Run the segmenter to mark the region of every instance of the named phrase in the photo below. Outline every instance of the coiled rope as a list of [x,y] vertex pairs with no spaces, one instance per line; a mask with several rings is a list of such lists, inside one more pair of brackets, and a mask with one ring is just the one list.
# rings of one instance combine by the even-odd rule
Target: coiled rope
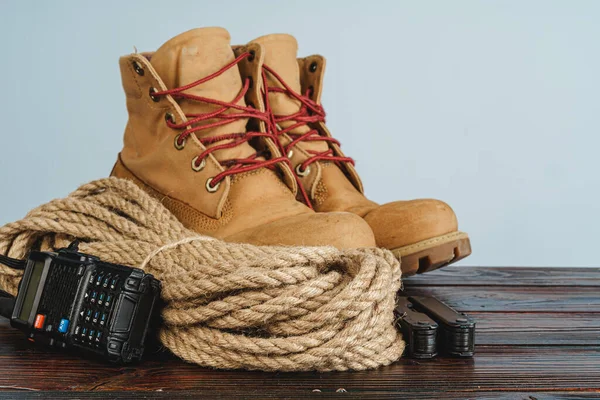
[[[227,243],[189,231],[165,208],[131,182],[113,177],[85,184],[65,199],[54,200],[33,210],[23,219],[0,227],[0,254],[23,259],[31,249],[51,250],[66,247],[75,237],[81,240],[80,251],[98,256],[105,261],[141,267],[163,282],[162,296],[166,304],[159,336],[164,346],[183,359],[200,365],[223,369],[237,369],[293,371],[365,370],[389,364],[401,357],[405,345],[393,324],[395,295],[400,287],[400,265],[390,252],[382,249],[337,250],[331,247],[277,247]],[[0,288],[15,295],[22,272],[0,265]]]

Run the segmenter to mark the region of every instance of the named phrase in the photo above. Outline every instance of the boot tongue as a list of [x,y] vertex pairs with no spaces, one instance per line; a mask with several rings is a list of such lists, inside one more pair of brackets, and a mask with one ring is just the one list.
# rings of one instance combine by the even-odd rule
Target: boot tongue
[[[257,38],[250,43],[260,43],[265,51],[264,64],[273,69],[285,82],[289,87],[297,93],[301,93],[300,73],[297,58],[298,45],[296,40],[293,36],[285,34],[272,34]],[[301,106],[300,102],[284,93],[269,93],[269,100],[272,110],[276,115],[285,116],[298,112]],[[329,148],[326,143],[321,141],[302,142],[302,148],[318,151],[325,151]],[[284,88],[271,74],[267,73],[267,86]],[[292,130],[292,133],[305,133],[311,129],[304,124]],[[287,127],[295,123],[293,120],[280,123],[280,126]]]
[[[192,83],[217,71],[235,59],[234,53],[230,45],[230,34],[223,28],[200,28],[188,31],[175,37],[164,44],[152,55],[150,62],[169,90]],[[185,91],[185,93],[222,101],[231,102],[238,94],[242,88],[242,82],[238,67],[234,66],[219,76]],[[198,138],[209,137],[230,133],[238,133],[245,132],[247,119],[240,119],[225,125],[194,132]],[[224,149],[213,153],[218,160],[244,158],[256,152],[248,143],[244,143],[231,149]],[[198,101],[183,99],[176,99],[185,114],[200,114],[217,110],[220,106],[213,105]],[[206,146],[209,147],[227,142],[223,141]],[[199,124],[206,124],[217,120],[207,120]],[[246,106],[243,98],[237,104]],[[229,109],[226,113],[234,112]]]

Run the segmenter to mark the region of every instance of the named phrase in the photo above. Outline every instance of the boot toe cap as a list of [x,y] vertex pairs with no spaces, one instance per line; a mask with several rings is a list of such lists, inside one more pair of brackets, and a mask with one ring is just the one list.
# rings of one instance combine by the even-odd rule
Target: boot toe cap
[[378,207],[370,212],[364,217],[374,232],[378,246],[390,249],[394,249],[457,231],[458,225],[456,215],[450,206],[444,202],[432,199],[418,199],[416,200],[391,202]]
[[240,242],[258,245],[320,246],[333,246],[340,249],[352,248],[375,247],[376,243],[374,235],[368,223],[358,216],[347,212],[332,212],[330,213],[312,213],[302,214],[275,221],[228,236],[223,239],[232,242]]

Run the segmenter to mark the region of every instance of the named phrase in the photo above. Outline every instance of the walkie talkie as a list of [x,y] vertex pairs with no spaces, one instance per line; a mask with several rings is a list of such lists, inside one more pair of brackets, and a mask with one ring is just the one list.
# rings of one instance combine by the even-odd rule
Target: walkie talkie
[[144,345],[160,294],[160,282],[140,269],[104,262],[96,257],[78,252],[78,245],[75,241],[69,248],[53,252],[31,252],[25,265],[24,272],[14,304],[11,321],[12,326],[25,332],[30,340],[60,349],[72,349],[99,356],[112,362],[126,363],[140,359],[144,351]]

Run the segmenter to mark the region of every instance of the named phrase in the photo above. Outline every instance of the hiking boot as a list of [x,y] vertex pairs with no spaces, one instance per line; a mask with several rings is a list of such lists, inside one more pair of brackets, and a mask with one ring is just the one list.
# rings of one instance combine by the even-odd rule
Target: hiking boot
[[269,115],[263,110],[261,72],[264,51],[257,43],[232,50],[229,33],[222,28],[203,28],[186,32],[168,41],[154,53],[130,54],[119,59],[129,118],[124,137],[124,146],[111,175],[133,181],[159,200],[189,229],[227,241],[249,243],[257,245],[298,245],[307,246],[330,245],[340,248],[371,247],[375,245],[373,234],[367,223],[357,216],[347,212],[317,213],[296,199],[297,183],[287,159],[282,156],[270,130]]
[[398,201],[380,205],[364,197],[362,183],[354,167],[354,161],[342,153],[339,142],[331,136],[325,125],[325,113],[320,103],[325,65],[325,59],[319,55],[297,59],[297,42],[291,35],[277,34],[261,37],[249,43],[262,45],[265,53],[264,68],[268,88],[267,103],[282,151],[286,154],[307,195],[306,201],[318,212],[347,211],[358,215],[365,219],[373,229],[378,246],[389,249],[400,259],[404,276],[430,271],[460,260],[471,253],[470,241],[466,233],[458,231],[457,219],[451,207],[440,200],[426,199]]

